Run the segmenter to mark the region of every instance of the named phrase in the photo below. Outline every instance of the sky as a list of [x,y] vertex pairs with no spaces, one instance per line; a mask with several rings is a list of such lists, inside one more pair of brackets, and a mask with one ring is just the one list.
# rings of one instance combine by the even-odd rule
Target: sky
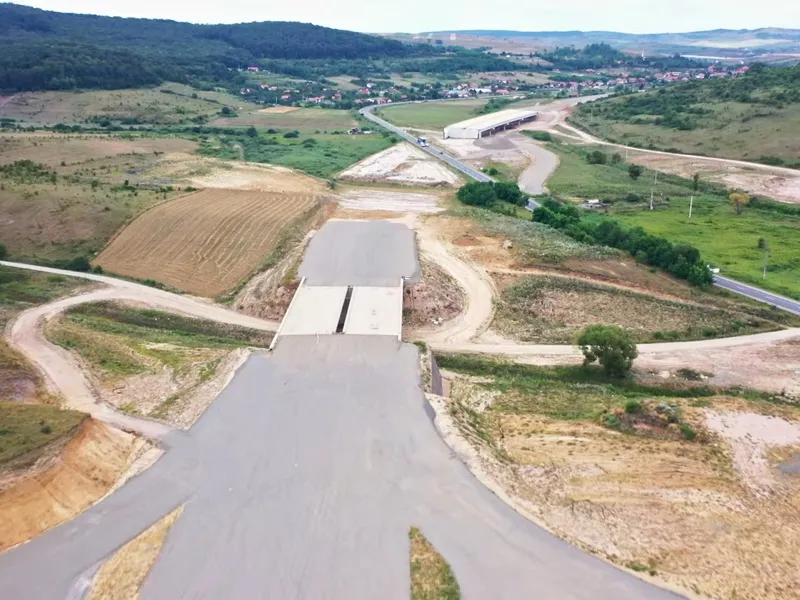
[[405,0],[398,2],[383,0],[225,0],[221,2],[177,0],[38,0],[17,1],[22,4],[50,10],[129,17],[162,18],[199,23],[229,23],[274,20],[310,22],[320,25],[365,32],[409,32],[470,29],[510,29],[524,31],[583,30],[605,30],[638,33],[682,32],[721,28],[736,29],[767,27],[800,28],[800,1],[793,0],[559,0],[544,2],[537,0]]

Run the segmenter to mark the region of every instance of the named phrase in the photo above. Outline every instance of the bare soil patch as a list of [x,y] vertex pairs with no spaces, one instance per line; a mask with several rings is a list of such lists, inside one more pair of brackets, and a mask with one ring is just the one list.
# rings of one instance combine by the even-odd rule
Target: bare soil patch
[[259,113],[276,114],[283,114],[287,113],[292,112],[299,109],[297,107],[285,106],[273,106],[258,110]]
[[422,257],[420,261],[421,271],[421,280],[419,284],[405,286],[403,303],[404,327],[438,327],[462,313],[466,304],[466,298],[464,292],[453,278],[433,261]]
[[320,199],[311,195],[286,195],[226,190],[205,190],[156,207],[142,215],[125,228],[97,258],[95,262],[110,272],[141,278],[154,278],[171,286],[205,296],[217,296],[234,286],[260,264],[273,248],[282,229],[305,212],[319,205]]
[[72,518],[101,499],[134,462],[150,445],[142,439],[88,418],[76,434],[63,448],[44,471],[35,470],[28,476],[19,479],[0,492],[0,551],[30,539],[52,527]]
[[380,211],[390,213],[435,213],[444,210],[439,206],[440,196],[435,193],[419,191],[401,191],[385,189],[352,187],[337,192],[337,201],[341,208],[352,211],[373,212]]
[[461,178],[441,163],[422,150],[407,143],[400,143],[369,157],[347,169],[339,175],[339,179],[363,182],[383,182],[404,185],[456,187],[462,182]]
[[63,161],[67,165],[73,165],[121,155],[139,154],[150,155],[156,153],[192,152],[198,147],[195,142],[178,138],[161,138],[151,137],[129,138],[113,135],[61,134],[45,132],[34,132],[30,133],[0,133],[0,162],[11,162],[26,159],[53,167],[59,167]]
[[183,507],[179,508],[167,515],[115,552],[100,568],[94,578],[87,600],[136,600],[141,586],[155,562],[167,536],[172,526],[182,513]]
[[[541,414],[528,402],[507,404],[505,395],[493,395],[472,377],[458,376],[452,383],[452,398],[437,400],[437,426],[449,432],[448,443],[469,458],[470,467],[520,511],[571,542],[655,582],[689,593],[731,600],[744,597],[780,600],[797,596],[796,554],[800,549],[800,529],[796,517],[800,477],[779,473],[774,465],[762,462],[765,455],[749,452],[755,439],[761,450],[796,447],[800,424],[800,409],[783,405],[781,419],[770,416],[771,406],[736,399],[737,412],[731,412],[731,399],[704,399],[705,409],[694,406],[698,401],[671,399],[697,434],[692,442],[675,435],[654,435],[646,428],[626,434],[587,420],[562,420]],[[772,471],[770,494],[756,494],[747,481],[754,464]],[[719,425],[706,431],[707,415]],[[735,444],[743,444],[744,452],[737,450]]]
[[726,387],[737,386],[757,389],[795,399],[800,399],[800,339],[794,339],[778,342],[699,350],[683,350],[639,357],[636,362],[637,370],[651,374],[650,378],[681,378],[680,370],[686,368],[699,372],[712,374],[712,384]]
[[630,161],[653,169],[680,176],[690,178],[696,173],[700,173],[703,179],[725,185],[731,188],[741,189],[752,195],[766,196],[782,202],[793,203],[800,203],[800,172],[795,176],[785,173],[771,173],[762,169],[754,169],[697,158],[649,154],[633,154]]

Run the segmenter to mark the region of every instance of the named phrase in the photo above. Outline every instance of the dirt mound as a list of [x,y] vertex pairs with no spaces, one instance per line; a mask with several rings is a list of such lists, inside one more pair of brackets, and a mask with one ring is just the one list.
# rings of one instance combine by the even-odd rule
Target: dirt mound
[[441,163],[422,150],[406,143],[396,145],[369,157],[344,171],[338,179],[371,182],[387,182],[405,185],[440,186],[452,187],[456,186],[461,182],[461,178]]
[[451,276],[433,262],[422,258],[421,263],[421,280],[419,284],[406,286],[403,302],[404,325],[414,327],[427,327],[440,325],[445,321],[452,319],[463,311],[466,303],[466,299],[463,291]]
[[187,184],[199,188],[212,188],[280,193],[321,194],[328,190],[324,183],[314,178],[285,167],[262,164],[227,161],[216,159],[199,157],[187,154],[175,153],[165,156],[157,167],[148,173],[148,178],[168,185]]
[[6,487],[0,494],[0,551],[26,541],[55,526],[74,517],[104,497],[132,465],[137,458],[149,448],[149,444],[142,439],[94,420],[89,418],[81,424],[77,433],[61,450],[49,468],[22,478]]

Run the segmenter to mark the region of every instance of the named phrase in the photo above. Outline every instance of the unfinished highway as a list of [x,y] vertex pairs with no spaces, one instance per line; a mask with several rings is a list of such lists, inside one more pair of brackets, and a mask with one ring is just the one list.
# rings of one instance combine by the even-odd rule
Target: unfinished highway
[[[465,599],[564,599],[601,600],[677,598],[673,593],[654,587],[566,543],[527,520],[482,486],[439,437],[421,387],[418,349],[380,331],[375,334],[283,335],[271,355],[253,355],[190,432],[165,435],[166,454],[152,467],[76,519],[0,556],[0,586],[4,598],[39,600],[83,597],[92,574],[117,548],[179,505],[185,505],[139,595],[144,600],[247,598],[329,600],[407,599],[410,591],[408,528],[415,524],[451,564]],[[328,223],[312,241],[301,271],[309,286],[380,288],[399,277],[414,278],[419,271],[412,233],[401,225],[376,222]],[[351,262],[335,268],[349,255]]]

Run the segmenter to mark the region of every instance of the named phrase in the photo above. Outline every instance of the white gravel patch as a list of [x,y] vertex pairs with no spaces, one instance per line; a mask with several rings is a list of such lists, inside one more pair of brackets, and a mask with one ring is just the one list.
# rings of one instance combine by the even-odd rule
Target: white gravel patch
[[406,185],[433,186],[457,186],[460,182],[459,176],[425,152],[407,143],[400,143],[369,157],[345,170],[338,179],[367,182],[376,182],[380,181]]
[[729,442],[733,452],[733,461],[745,484],[758,495],[769,495],[774,492],[777,484],[775,476],[766,456],[769,446],[786,446],[800,443],[800,424],[791,422],[779,417],[766,416],[753,413],[705,410],[706,426]]

